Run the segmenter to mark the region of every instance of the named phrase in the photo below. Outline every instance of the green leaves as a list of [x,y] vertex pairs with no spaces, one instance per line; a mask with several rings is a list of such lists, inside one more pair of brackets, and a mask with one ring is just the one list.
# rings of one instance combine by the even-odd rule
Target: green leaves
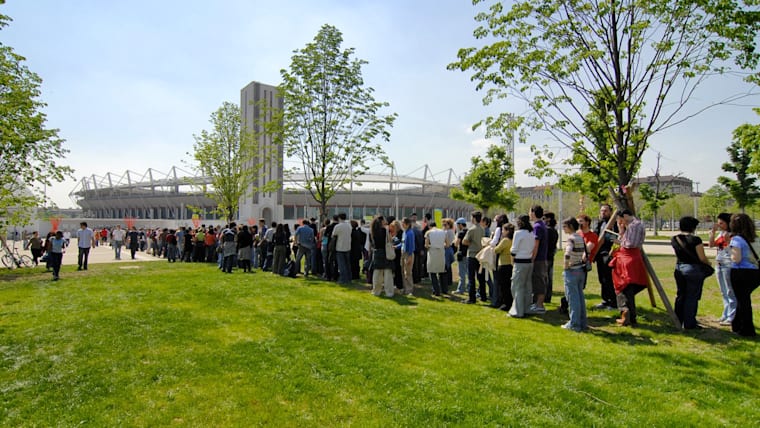
[[514,176],[514,170],[506,149],[502,146],[490,145],[485,158],[477,157],[471,158],[472,166],[469,173],[462,179],[461,189],[452,189],[450,196],[454,199],[466,201],[486,211],[493,207],[502,207],[508,211],[513,209],[519,197],[514,190],[506,187],[507,181]]
[[[68,152],[63,145],[65,141],[58,136],[58,129],[46,129],[46,116],[42,111],[46,105],[38,99],[40,95],[41,78],[26,67],[23,63],[25,58],[15,53],[11,47],[0,44],[0,231],[10,224],[26,224],[31,217],[34,208],[46,204],[43,187],[72,176],[73,171],[69,166],[60,165],[60,161]],[[0,15],[0,28],[5,27],[10,20],[7,16]]]
[[[729,155],[730,162],[724,163],[721,169],[735,174],[736,179],[723,176],[718,177],[718,182],[726,188],[736,201],[737,204],[742,211],[747,207],[752,205],[760,199],[760,186],[756,185],[760,171],[760,124],[743,124],[734,130],[733,135],[734,140],[726,149]],[[754,109],[759,115],[760,109]]]
[[[572,153],[566,163],[598,178],[598,185],[626,186],[637,173],[650,136],[690,118],[692,113],[686,108],[695,89],[713,75],[727,72],[733,59],[735,68],[746,70],[748,80],[758,79],[756,68],[760,55],[755,47],[760,17],[756,0],[728,0],[672,1],[626,0],[605,2],[577,0],[517,0],[506,10],[503,2],[495,2],[475,16],[479,26],[473,36],[481,42],[480,46],[460,49],[454,62],[447,68],[470,72],[478,90],[484,90],[483,102],[488,105],[507,100],[511,109],[527,108],[522,124],[531,130],[547,132]],[[551,173],[551,164],[539,156],[532,172],[541,177]],[[487,133],[503,132],[504,121],[486,118]],[[714,100],[711,107],[748,95],[727,94],[725,99]],[[481,6],[487,1],[477,0],[474,4]]]
[[327,203],[337,190],[347,185],[354,178],[366,171],[370,161],[385,155],[379,141],[389,141],[389,130],[396,118],[396,114],[383,115],[379,112],[390,104],[374,100],[373,88],[364,86],[361,70],[366,61],[354,58],[354,48],[341,50],[343,39],[341,32],[333,26],[324,25],[311,43],[294,52],[289,70],[280,70],[283,81],[279,89],[283,99],[283,111],[268,124],[269,128],[275,130],[284,147],[286,155],[299,160],[305,177],[305,187],[321,207],[321,216],[325,216]]

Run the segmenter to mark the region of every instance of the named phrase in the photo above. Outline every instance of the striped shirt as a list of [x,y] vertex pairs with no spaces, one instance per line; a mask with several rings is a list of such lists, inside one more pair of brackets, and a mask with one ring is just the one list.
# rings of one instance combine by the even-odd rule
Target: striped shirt
[[568,236],[565,248],[565,253],[564,257],[566,262],[566,266],[573,268],[579,267],[584,265],[585,247],[585,242],[582,236],[576,232]]

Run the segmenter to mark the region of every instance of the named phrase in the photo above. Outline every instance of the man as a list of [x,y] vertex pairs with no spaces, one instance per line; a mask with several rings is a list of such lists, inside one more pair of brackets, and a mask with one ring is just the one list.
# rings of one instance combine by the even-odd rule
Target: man
[[88,259],[90,248],[96,245],[96,239],[93,230],[88,227],[86,222],[80,222],[80,230],[77,231],[78,247],[78,269],[79,271],[88,269]]
[[477,295],[475,285],[476,274],[479,285],[478,291],[482,301],[486,302],[487,298],[484,272],[479,272],[480,268],[480,264],[476,256],[482,248],[482,238],[486,235],[481,225],[482,214],[480,211],[476,211],[471,214],[472,222],[474,226],[468,230],[462,242],[467,248],[468,293],[469,295],[466,304],[475,304],[477,300]]
[[297,228],[294,234],[294,242],[297,247],[297,253],[295,263],[295,269],[300,272],[301,260],[304,256],[305,258],[304,274],[308,277],[312,271],[313,265],[313,260],[312,255],[316,244],[314,231],[310,225],[309,220],[304,219],[301,226]]
[[270,228],[266,230],[260,243],[260,251],[264,254],[263,258],[262,271],[271,271],[273,262],[274,244],[274,234],[276,230],[277,226],[277,222],[272,222]]
[[351,244],[351,235],[352,229],[350,223],[348,222],[346,213],[339,213],[339,223],[334,226],[332,233],[332,239],[335,239],[335,246],[339,277],[338,282],[341,284],[349,284],[351,281],[350,256]]
[[548,240],[547,245],[547,288],[544,303],[551,303],[551,299],[553,292],[554,259],[556,254],[559,235],[556,228],[557,224],[556,215],[552,212],[548,211],[544,213],[544,220],[547,227]]
[[413,271],[416,248],[416,241],[413,224],[413,220],[410,218],[404,218],[402,221],[402,226],[404,229],[402,244],[402,271],[404,294],[409,296],[413,295],[414,284],[413,275]]
[[133,261],[135,259],[135,255],[139,247],[140,240],[139,236],[140,236],[138,231],[134,225],[132,227],[128,234],[127,238],[127,242],[130,250],[131,258]]
[[544,212],[540,205],[534,205],[529,212],[530,221],[533,222],[533,231],[535,240],[533,253],[532,257],[533,261],[532,286],[535,303],[530,308],[529,312],[536,314],[542,314],[546,312],[544,305],[544,301],[548,284],[548,243],[549,237],[546,225],[542,220]]
[[223,229],[220,234],[220,240],[219,244],[222,248],[222,271],[225,273],[231,274],[235,263],[237,251],[237,244],[236,240],[237,234],[237,227],[236,223],[232,222]]
[[641,251],[645,237],[645,229],[643,223],[633,215],[631,210],[626,209],[621,212],[621,217],[617,219],[621,237],[616,241],[620,244],[620,248],[616,253],[612,262],[613,268],[613,281],[616,294],[617,305],[621,313],[617,323],[624,326],[637,324],[637,315],[635,301],[635,295],[646,288],[648,283],[648,276]]
[[[600,207],[600,216],[599,221],[596,226],[595,231],[599,241],[597,250],[594,259],[596,263],[598,279],[601,287],[601,292],[602,302],[594,306],[595,309],[617,310],[617,302],[615,290],[612,277],[612,270],[609,266],[610,254],[613,243],[612,238],[604,239],[604,231],[608,222],[610,221],[612,213],[610,204],[602,204]],[[614,223],[612,229],[616,233],[619,231],[618,224]]]
[[120,225],[117,225],[115,229],[112,231],[111,235],[112,241],[112,245],[114,249],[115,255],[115,260],[120,260],[121,250],[126,233],[121,227]]

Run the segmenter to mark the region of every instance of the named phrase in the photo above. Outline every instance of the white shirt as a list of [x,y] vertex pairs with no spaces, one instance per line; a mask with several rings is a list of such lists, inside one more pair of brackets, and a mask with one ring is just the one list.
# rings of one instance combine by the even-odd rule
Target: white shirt
[[446,231],[439,229],[432,229],[427,232],[426,236],[430,244],[430,248],[438,248],[442,249],[445,247],[446,235]]
[[78,247],[81,248],[91,248],[92,242],[94,235],[92,229],[88,228],[82,229],[81,228],[77,231]]
[[535,243],[535,239],[533,233],[523,229],[519,229],[515,231],[512,244],[511,254],[517,259],[531,259]]
[[334,227],[332,234],[333,238],[337,239],[336,244],[336,251],[343,252],[349,252],[351,249],[351,224],[347,220],[339,223]]
[[112,232],[112,239],[115,241],[123,241],[126,233],[125,230],[121,229],[114,229]]

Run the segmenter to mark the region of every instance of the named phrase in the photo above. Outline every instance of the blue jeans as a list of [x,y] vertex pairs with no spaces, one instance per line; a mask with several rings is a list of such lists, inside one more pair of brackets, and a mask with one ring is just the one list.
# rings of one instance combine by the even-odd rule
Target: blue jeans
[[350,251],[336,251],[336,256],[339,272],[339,283],[343,284],[347,284],[351,282],[352,274],[350,267]]
[[463,293],[467,291],[468,269],[468,263],[466,258],[461,259],[463,260],[457,262],[458,266],[459,278],[459,283],[457,289],[457,293]]
[[703,284],[705,277],[699,266],[691,264],[677,263],[674,275],[677,287],[677,294],[674,306],[674,310],[680,321],[683,325],[683,329],[692,329],[697,327],[696,315],[698,310],[698,302],[701,298]]
[[577,269],[567,269],[563,271],[564,286],[566,299],[568,300],[569,308],[570,320],[569,324],[571,329],[575,331],[581,331],[588,328],[587,316],[585,298],[583,290],[586,274],[583,268]]
[[730,266],[724,266],[718,263],[716,270],[716,275],[722,296],[723,300],[723,312],[721,318],[730,321],[734,319],[736,310],[737,302],[731,283],[730,272],[731,271]]
[[121,248],[124,242],[120,241],[113,241],[112,245],[114,249],[115,255],[115,259],[120,259],[121,257]]

